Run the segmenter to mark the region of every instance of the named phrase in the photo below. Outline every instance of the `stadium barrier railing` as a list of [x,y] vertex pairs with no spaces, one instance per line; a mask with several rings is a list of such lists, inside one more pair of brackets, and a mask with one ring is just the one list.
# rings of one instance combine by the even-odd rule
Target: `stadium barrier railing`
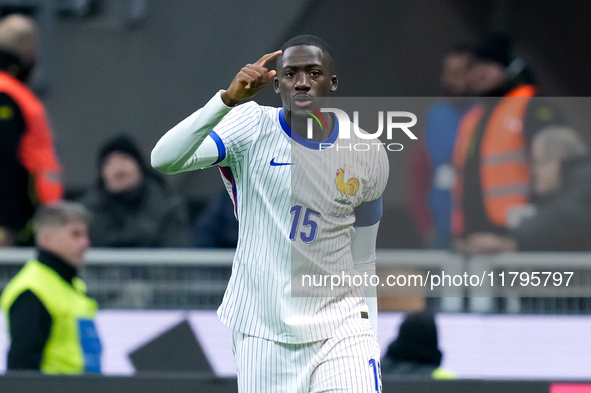
[[[405,275],[420,275],[426,285],[414,289],[412,294],[431,299],[428,303],[434,311],[453,312],[563,314],[585,314],[591,312],[591,253],[511,253],[494,256],[467,256],[443,251],[407,250],[382,250],[377,253],[380,282],[385,283],[388,276]],[[87,253],[86,265],[82,274],[88,285],[88,293],[98,300],[103,308],[122,309],[214,309],[219,306],[230,275],[234,251],[213,249],[93,249]],[[30,248],[0,248],[0,288],[4,287],[26,261],[34,256],[34,250]],[[548,284],[548,293],[538,292],[533,297],[531,287],[519,285],[519,273],[531,280],[535,272],[559,274],[562,279],[558,295],[549,289],[557,289]],[[494,277],[496,286],[438,286],[431,290],[429,278],[446,276],[465,276]],[[386,289],[392,289],[387,286],[378,290],[378,296],[392,296]],[[500,288],[499,281],[502,274],[505,279],[505,286]],[[568,272],[572,272],[569,285],[565,285]],[[518,278],[511,287],[508,283],[512,278]]]

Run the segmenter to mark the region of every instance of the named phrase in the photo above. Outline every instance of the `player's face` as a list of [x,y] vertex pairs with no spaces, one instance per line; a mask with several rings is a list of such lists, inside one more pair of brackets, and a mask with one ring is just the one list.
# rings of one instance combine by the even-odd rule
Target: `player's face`
[[304,115],[306,107],[316,107],[319,103],[316,97],[326,97],[336,90],[338,81],[336,75],[332,74],[332,64],[329,55],[324,55],[320,48],[307,45],[300,45],[286,49],[282,56],[274,82],[275,92],[281,96],[284,110],[292,116],[300,114]]

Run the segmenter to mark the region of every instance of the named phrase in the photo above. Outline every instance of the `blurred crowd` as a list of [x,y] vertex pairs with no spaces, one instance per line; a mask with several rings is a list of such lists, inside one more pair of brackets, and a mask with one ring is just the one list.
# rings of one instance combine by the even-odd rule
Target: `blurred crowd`
[[67,198],[80,202],[93,214],[89,227],[91,243],[96,247],[232,247],[236,245],[238,226],[234,217],[231,199],[216,193],[206,205],[203,215],[193,218],[189,213],[188,202],[172,188],[147,164],[143,154],[130,136],[122,135],[105,141],[98,152],[95,183],[82,193],[69,193],[65,190],[59,162],[43,104],[27,85],[39,50],[39,32],[34,20],[22,15],[11,15],[0,21],[0,124],[3,140],[0,146],[0,246],[34,246],[32,218],[37,208]]
[[[529,67],[514,51],[510,38],[497,32],[475,45],[461,44],[451,48],[443,59],[441,81],[445,98],[427,113],[418,148],[414,150],[411,165],[411,202],[414,221],[426,248],[455,250],[467,253],[490,253],[523,250],[591,250],[591,164],[585,143],[552,102],[542,96]],[[25,16],[12,15],[0,23],[0,122],[3,134],[0,155],[0,246],[30,246],[34,244],[31,220],[37,207],[67,198],[83,203],[93,215],[89,230],[92,244],[97,247],[235,247],[239,225],[234,217],[232,202],[221,185],[196,215],[193,201],[187,201],[146,163],[145,155],[129,135],[121,135],[105,141],[98,154],[94,184],[86,191],[73,193],[66,191],[43,104],[27,85],[38,51],[38,32],[34,22]]]
[[543,97],[530,69],[515,53],[510,38],[498,32],[487,37],[475,46],[459,45],[448,52],[443,61],[442,84],[448,99],[432,108],[428,114],[421,145],[414,153],[412,164],[412,204],[414,220],[422,235],[424,247],[434,249],[451,249],[470,254],[522,251],[591,251],[591,161],[587,146],[577,131],[570,127],[566,118],[551,100]]
[[[91,360],[100,357],[101,348],[93,323],[98,305],[85,295],[85,286],[76,276],[88,246],[102,247],[146,248],[161,247],[236,247],[238,228],[231,199],[221,185],[198,215],[191,215],[187,201],[145,162],[145,154],[128,134],[106,140],[100,148],[92,187],[69,198],[78,203],[63,202],[67,195],[43,104],[27,85],[38,51],[39,33],[33,20],[20,14],[0,19],[0,125],[3,139],[0,145],[0,247],[38,245],[37,260],[29,262],[5,290],[1,303],[10,320],[12,346],[8,361],[8,369],[41,369],[46,372],[100,372],[100,365]],[[450,249],[469,254],[545,250],[591,250],[591,158],[586,144],[557,107],[542,95],[527,64],[515,54],[510,38],[500,33],[487,37],[475,46],[461,44],[450,49],[444,58],[441,82],[446,98],[427,113],[420,146],[414,151],[411,168],[412,213],[426,249]],[[431,313],[410,314],[401,325],[397,339],[387,349],[382,366],[385,375],[425,375],[446,380],[454,375],[440,368],[442,355],[438,347],[435,320]],[[82,345],[71,340],[73,328],[86,331],[85,358],[70,359],[61,355]],[[47,341],[56,334],[61,334],[61,340]],[[84,322],[75,327],[74,319]]]

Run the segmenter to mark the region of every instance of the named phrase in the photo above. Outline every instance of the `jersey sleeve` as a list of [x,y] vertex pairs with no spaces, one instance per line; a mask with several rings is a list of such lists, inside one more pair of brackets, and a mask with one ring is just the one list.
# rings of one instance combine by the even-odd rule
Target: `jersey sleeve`
[[366,227],[371,226],[379,222],[383,214],[382,195],[386,186],[389,174],[389,164],[387,155],[383,148],[376,150],[375,155],[372,155],[372,159],[368,166],[368,173],[369,175],[363,195],[363,202],[355,208],[355,227]]
[[224,118],[213,130],[210,135],[218,147],[219,154],[218,165],[224,166],[234,167],[237,162],[241,161],[253,140],[255,140],[258,133],[258,128],[261,118],[262,110],[255,102],[250,102],[238,106],[228,113]]
[[383,146],[379,149],[376,149],[368,168],[369,177],[363,197],[364,202],[370,202],[380,198],[387,184],[389,173],[389,161],[384,147]]
[[[355,270],[362,275],[366,274],[372,276],[376,274],[376,243],[379,224],[377,222],[369,226],[361,228],[357,228],[352,238],[351,245],[351,249]],[[366,300],[369,310],[369,317],[373,332],[377,337],[378,331],[378,317],[377,294],[377,287],[370,285],[364,288]],[[377,202],[375,201],[369,203]]]
[[377,224],[380,220],[383,214],[383,207],[382,198],[381,195],[378,199],[368,202],[362,202],[359,206],[355,208],[355,220],[354,227],[368,227]]
[[220,91],[204,106],[179,123],[171,129],[158,141],[151,154],[151,163],[154,168],[166,174],[172,174],[204,168],[219,164],[228,166],[240,159],[254,133],[261,111],[256,103],[248,103],[232,108],[225,105],[222,100]]

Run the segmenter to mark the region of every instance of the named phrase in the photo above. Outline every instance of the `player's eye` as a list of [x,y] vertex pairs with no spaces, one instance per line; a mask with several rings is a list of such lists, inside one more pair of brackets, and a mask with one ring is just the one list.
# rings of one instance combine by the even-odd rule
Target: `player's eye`
[[290,78],[296,77],[295,76],[295,72],[289,71],[287,72],[285,72],[285,77]]
[[315,78],[321,75],[321,73],[319,71],[315,70],[314,70],[310,72],[310,76],[314,77]]

